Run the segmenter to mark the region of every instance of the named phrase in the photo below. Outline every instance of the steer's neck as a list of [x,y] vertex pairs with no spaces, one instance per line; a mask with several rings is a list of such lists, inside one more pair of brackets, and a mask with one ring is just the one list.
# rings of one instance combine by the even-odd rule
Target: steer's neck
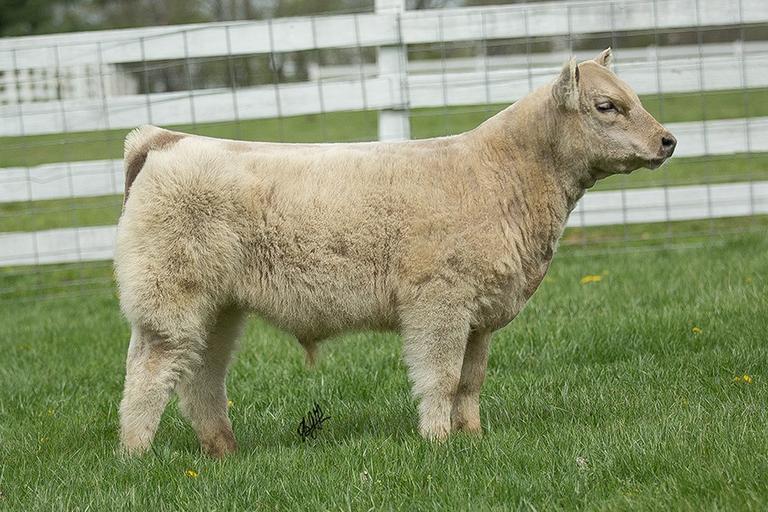
[[564,129],[561,116],[573,115],[556,110],[552,99],[550,86],[545,86],[532,93],[490,119],[468,134],[479,144],[491,171],[498,183],[515,194],[522,194],[530,199],[531,203],[557,210],[563,216],[563,222],[587,189],[595,183],[586,158],[571,150],[572,146]]

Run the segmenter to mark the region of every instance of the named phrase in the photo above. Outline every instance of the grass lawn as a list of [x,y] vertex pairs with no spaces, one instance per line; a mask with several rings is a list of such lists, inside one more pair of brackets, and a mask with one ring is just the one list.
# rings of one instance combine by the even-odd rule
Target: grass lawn
[[[257,320],[251,321],[230,378],[231,415],[240,444],[240,453],[219,463],[200,456],[194,434],[172,405],[163,420],[152,455],[127,461],[115,456],[118,407],[128,335],[111,288],[95,287],[80,295],[44,301],[7,301],[0,311],[0,485],[0,509],[24,511],[78,509],[193,510],[336,509],[609,510],[764,510],[768,504],[768,345],[765,341],[768,328],[768,241],[763,232],[718,240],[705,248],[590,254],[564,249],[558,255],[543,285],[518,319],[495,336],[482,401],[483,439],[460,436],[439,447],[422,441],[415,432],[416,420],[396,335],[367,333],[346,336],[325,345],[317,370],[304,370],[301,350],[292,339]],[[316,400],[331,417],[315,441],[302,443],[294,431]],[[15,277],[15,286],[33,285],[55,278],[43,271]],[[600,280],[581,285],[584,275],[600,276]],[[9,285],[9,276],[0,273],[1,288]]]

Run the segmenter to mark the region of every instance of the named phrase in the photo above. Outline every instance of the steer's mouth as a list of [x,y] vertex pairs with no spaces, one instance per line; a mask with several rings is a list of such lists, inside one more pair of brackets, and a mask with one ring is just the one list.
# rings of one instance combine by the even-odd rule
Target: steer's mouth
[[647,160],[644,166],[648,169],[656,169],[660,167],[666,160],[668,158],[664,157],[658,157],[660,158],[656,158],[648,160]]

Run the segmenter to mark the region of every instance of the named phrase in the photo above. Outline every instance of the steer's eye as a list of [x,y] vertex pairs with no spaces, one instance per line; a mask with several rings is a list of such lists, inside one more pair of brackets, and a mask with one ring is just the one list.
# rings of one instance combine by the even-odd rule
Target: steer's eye
[[596,103],[596,108],[600,113],[616,112],[618,111],[615,105],[610,101],[604,101],[597,104]]

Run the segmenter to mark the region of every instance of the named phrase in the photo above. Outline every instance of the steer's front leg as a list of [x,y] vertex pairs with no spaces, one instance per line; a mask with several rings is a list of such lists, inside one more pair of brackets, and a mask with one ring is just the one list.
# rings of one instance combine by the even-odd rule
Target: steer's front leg
[[465,348],[469,331],[469,323],[459,310],[439,313],[423,311],[410,317],[404,327],[404,358],[409,371],[414,396],[419,400],[420,432],[425,439],[443,441],[451,432],[451,413],[460,380]]

